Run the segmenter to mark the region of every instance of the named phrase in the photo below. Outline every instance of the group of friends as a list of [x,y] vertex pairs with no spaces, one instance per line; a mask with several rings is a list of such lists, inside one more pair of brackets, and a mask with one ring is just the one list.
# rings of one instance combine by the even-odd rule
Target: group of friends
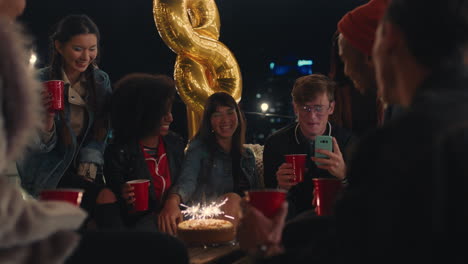
[[[350,83],[335,69],[333,76],[340,76],[340,82],[352,86],[364,94],[372,93],[377,101],[368,109],[376,109],[376,127],[364,130],[352,146],[346,160],[345,187],[335,205],[333,216],[327,218],[315,216],[309,212],[288,220],[288,212],[293,204],[285,202],[276,216],[268,218],[247,203],[243,203],[244,212],[238,235],[241,247],[259,258],[259,263],[393,263],[402,261],[435,263],[440,262],[465,263],[468,257],[454,240],[467,234],[467,175],[467,131],[466,120],[468,92],[467,87],[468,1],[373,0],[347,13],[338,23],[336,51],[342,60],[342,68]],[[337,93],[343,103],[338,120],[346,124],[357,124],[354,114],[351,118],[345,110],[355,108],[347,90]]]
[[[330,75],[313,74],[297,78],[291,92],[296,122],[270,135],[265,142],[263,153],[263,172],[257,171],[256,162],[259,158],[245,143],[246,120],[237,102],[226,92],[213,93],[206,102],[199,130],[189,142],[169,129],[173,119],[171,111],[176,92],[174,80],[166,75],[135,73],[126,75],[112,85],[108,75],[98,67],[100,33],[95,23],[87,15],[68,15],[60,21],[50,37],[51,56],[47,67],[34,71],[26,65],[26,40],[14,20],[24,9],[25,1],[0,0],[0,25],[5,47],[1,48],[0,78],[2,121],[1,165],[8,161],[16,161],[22,187],[33,199],[19,199],[20,192],[1,182],[0,221],[6,224],[0,234],[0,257],[13,263],[26,262],[40,252],[46,263],[79,263],[88,259],[121,260],[136,251],[169,263],[188,262],[186,247],[175,238],[178,224],[182,220],[181,203],[188,205],[205,201],[226,201],[222,209],[236,227],[241,248],[256,258],[259,263],[352,263],[399,261],[403,257],[420,262],[438,257],[459,261],[468,258],[455,248],[453,237],[463,237],[467,232],[468,212],[466,190],[467,127],[464,113],[468,113],[468,97],[466,67],[468,44],[468,0],[373,0],[349,12],[338,22],[333,49],[338,60]],[[345,187],[336,203],[334,214],[328,217],[316,216],[312,202],[313,178],[339,178]],[[259,188],[279,188],[288,191],[287,200],[273,218],[268,218],[243,199],[245,191]],[[35,200],[43,189],[77,188],[85,190],[80,209],[67,204]],[[64,80],[65,109],[59,112],[45,111],[51,103],[51,96],[40,83],[49,80]],[[131,210],[135,202],[134,189],[126,182],[137,179],[149,179],[149,210],[135,213]],[[294,169],[284,159],[284,154],[307,153],[305,181],[293,183]],[[314,140],[319,134],[333,137],[333,151],[315,149]],[[354,111],[364,99],[368,103],[367,122],[359,122],[363,112]],[[340,71],[358,95],[352,96],[337,77]],[[440,250],[428,251],[448,244],[453,245],[449,251]],[[27,102],[27,107],[16,110],[17,100]],[[329,158],[314,158],[315,151]],[[14,213],[7,216],[7,208],[13,208]]]

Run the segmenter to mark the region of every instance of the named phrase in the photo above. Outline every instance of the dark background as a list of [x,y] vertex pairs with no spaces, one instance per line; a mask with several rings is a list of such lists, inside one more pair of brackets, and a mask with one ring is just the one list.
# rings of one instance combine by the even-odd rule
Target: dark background
[[[290,92],[294,79],[303,74],[293,69],[286,74],[278,75],[269,69],[270,62],[274,62],[278,65],[294,65],[299,58],[313,60],[312,72],[328,74],[332,36],[336,29],[336,24],[346,12],[367,1],[363,0],[216,0],[221,20],[221,29],[220,40],[232,51],[238,62],[242,73],[243,83],[243,93],[241,105],[246,114],[248,125],[247,143],[261,143],[270,133],[293,120],[283,116],[292,116]],[[162,73],[172,76],[176,55],[165,44],[160,37],[154,22],[151,0],[29,0],[25,11],[20,20],[25,24],[35,41],[38,58],[37,67],[42,67],[47,63],[49,50],[48,37],[56,23],[63,17],[69,14],[85,13],[95,21],[101,32],[100,67],[108,73],[113,83],[126,74],[132,72]],[[187,130],[184,104],[178,99],[174,106],[173,112],[175,120],[172,129],[186,137]],[[261,112],[258,105],[264,101],[270,104],[269,117],[251,113]]]

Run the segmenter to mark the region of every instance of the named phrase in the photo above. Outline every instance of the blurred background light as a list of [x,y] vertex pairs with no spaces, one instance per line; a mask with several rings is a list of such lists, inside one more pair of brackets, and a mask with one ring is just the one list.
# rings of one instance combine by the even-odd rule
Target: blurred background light
[[262,112],[266,112],[268,110],[269,106],[267,103],[262,103],[260,106],[260,107],[262,111]]

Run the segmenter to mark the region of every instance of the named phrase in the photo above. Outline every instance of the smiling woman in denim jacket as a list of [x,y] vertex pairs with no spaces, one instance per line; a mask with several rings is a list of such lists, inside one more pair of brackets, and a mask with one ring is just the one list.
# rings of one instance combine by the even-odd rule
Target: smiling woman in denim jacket
[[[51,53],[51,60],[48,67],[40,69],[38,75],[40,81],[55,80],[64,80],[64,110],[56,112],[44,111],[41,130],[17,165],[23,188],[36,197],[43,189],[68,188],[77,188],[84,189],[83,199],[81,205],[92,217],[96,204],[116,203],[116,199],[111,190],[99,185],[95,180],[103,164],[103,157],[108,131],[108,121],[107,106],[111,93],[111,87],[108,75],[97,67],[98,48],[100,36],[99,30],[93,21],[86,15],[70,15],[63,18],[58,24],[55,31],[50,37]],[[43,89],[42,96],[45,109],[51,104],[51,95]]]
[[244,191],[253,188],[260,187],[255,165],[255,156],[251,150],[244,147],[245,135],[245,121],[238,105],[228,93],[218,92],[210,96],[205,105],[202,123],[197,133],[188,145],[180,177],[170,194],[159,217],[159,230],[172,234],[176,234],[178,222],[183,221],[179,205],[183,203],[189,205],[196,203],[210,202],[214,200],[228,198],[226,203],[221,209],[228,215],[235,219],[225,218],[236,225],[240,210],[239,203]]

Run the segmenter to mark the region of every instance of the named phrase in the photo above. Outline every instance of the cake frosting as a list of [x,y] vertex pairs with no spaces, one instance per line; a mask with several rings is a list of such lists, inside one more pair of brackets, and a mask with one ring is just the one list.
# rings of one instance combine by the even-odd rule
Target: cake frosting
[[235,229],[232,223],[228,221],[219,219],[191,219],[179,223],[178,228],[178,237],[182,240],[188,244],[197,244],[202,245],[224,243],[229,242],[235,239]]

